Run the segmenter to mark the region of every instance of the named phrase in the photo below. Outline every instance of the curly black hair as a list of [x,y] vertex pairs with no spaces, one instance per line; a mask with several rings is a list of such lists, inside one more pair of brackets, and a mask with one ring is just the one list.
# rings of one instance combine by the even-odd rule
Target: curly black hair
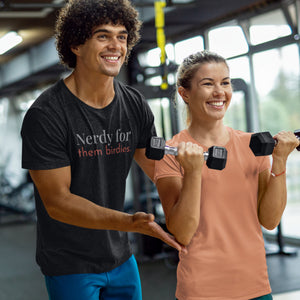
[[97,26],[105,24],[123,25],[128,32],[127,49],[126,62],[133,47],[136,45],[140,38],[140,34],[141,22],[137,11],[128,0],[69,0],[67,4],[60,11],[57,19],[55,28],[56,46],[61,62],[71,68],[76,68],[76,55],[71,51],[71,47],[75,47],[84,44],[86,40],[92,37],[92,30]]

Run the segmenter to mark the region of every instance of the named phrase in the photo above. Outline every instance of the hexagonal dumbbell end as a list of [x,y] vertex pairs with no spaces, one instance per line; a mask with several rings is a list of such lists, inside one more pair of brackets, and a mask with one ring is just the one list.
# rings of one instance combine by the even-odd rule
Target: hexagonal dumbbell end
[[219,170],[223,170],[225,168],[227,160],[227,149],[223,147],[213,146],[208,149],[208,150],[209,151],[204,153],[204,157],[206,161],[207,167],[213,169]]
[[257,156],[264,156],[272,154],[274,148],[276,144],[276,142],[270,133],[271,132],[262,132],[258,133],[252,134],[249,146],[256,157]]
[[146,147],[146,156],[148,159],[157,160],[161,160],[163,157],[165,153],[165,141],[164,139],[159,137],[154,136],[149,139],[149,140]]

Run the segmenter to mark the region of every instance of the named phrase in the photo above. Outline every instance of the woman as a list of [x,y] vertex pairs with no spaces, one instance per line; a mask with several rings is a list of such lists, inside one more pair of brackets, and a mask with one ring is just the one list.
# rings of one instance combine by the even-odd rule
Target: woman
[[[187,247],[187,253],[181,251],[177,274],[177,284],[176,297],[180,300],[223,300],[272,299],[267,270],[263,237],[261,229],[261,225],[268,229],[274,229],[279,223],[286,204],[286,180],[285,171],[287,157],[299,143],[293,132],[280,132],[274,137],[279,141],[273,152],[272,169],[269,157],[255,157],[249,146],[251,134],[232,129],[224,125],[223,119],[232,99],[232,89],[228,65],[223,57],[211,52],[203,51],[187,57],[179,67],[177,85],[178,92],[187,105],[189,120],[188,127],[170,140],[167,145],[178,147],[178,157],[166,155],[163,160],[157,162],[155,179],[166,217],[166,223],[169,230],[179,242]],[[213,145],[226,147],[228,154],[226,167],[222,171],[210,169],[204,166],[203,152]]]

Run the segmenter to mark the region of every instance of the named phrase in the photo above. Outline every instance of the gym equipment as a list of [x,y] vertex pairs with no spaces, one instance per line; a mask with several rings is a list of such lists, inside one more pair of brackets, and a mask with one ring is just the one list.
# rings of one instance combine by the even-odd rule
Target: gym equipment
[[[161,160],[165,154],[169,154],[177,156],[179,150],[175,147],[172,147],[165,145],[165,140],[160,137],[153,136],[149,141],[146,150],[146,154],[147,158],[155,160]],[[227,158],[227,150],[223,147],[213,146],[208,149],[208,152],[204,152],[204,158],[208,167],[212,169],[220,170],[224,169],[226,164]]]
[[165,21],[164,8],[166,7],[166,3],[162,1],[155,1],[154,6],[155,15],[155,19],[156,35],[157,45],[161,52],[160,54],[160,58],[161,66],[160,64],[162,82],[160,86],[161,90],[167,90],[168,88],[168,84],[166,58],[166,48],[165,50],[166,41],[164,29],[165,25]]
[[[274,148],[277,144],[277,140],[273,138],[270,132],[259,132],[261,133],[256,133],[252,134],[250,141],[249,147],[250,147],[255,156],[264,156],[272,154]],[[295,136],[300,140],[300,129],[294,131]],[[300,152],[300,143],[299,145],[296,149]]]

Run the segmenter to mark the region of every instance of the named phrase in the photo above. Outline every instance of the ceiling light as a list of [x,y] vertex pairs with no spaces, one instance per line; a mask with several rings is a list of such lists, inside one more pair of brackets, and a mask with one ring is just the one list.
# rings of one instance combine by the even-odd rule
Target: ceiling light
[[2,37],[0,39],[0,55],[4,54],[6,52],[17,45],[23,41],[22,37],[17,34],[18,33],[12,31],[6,34]]

